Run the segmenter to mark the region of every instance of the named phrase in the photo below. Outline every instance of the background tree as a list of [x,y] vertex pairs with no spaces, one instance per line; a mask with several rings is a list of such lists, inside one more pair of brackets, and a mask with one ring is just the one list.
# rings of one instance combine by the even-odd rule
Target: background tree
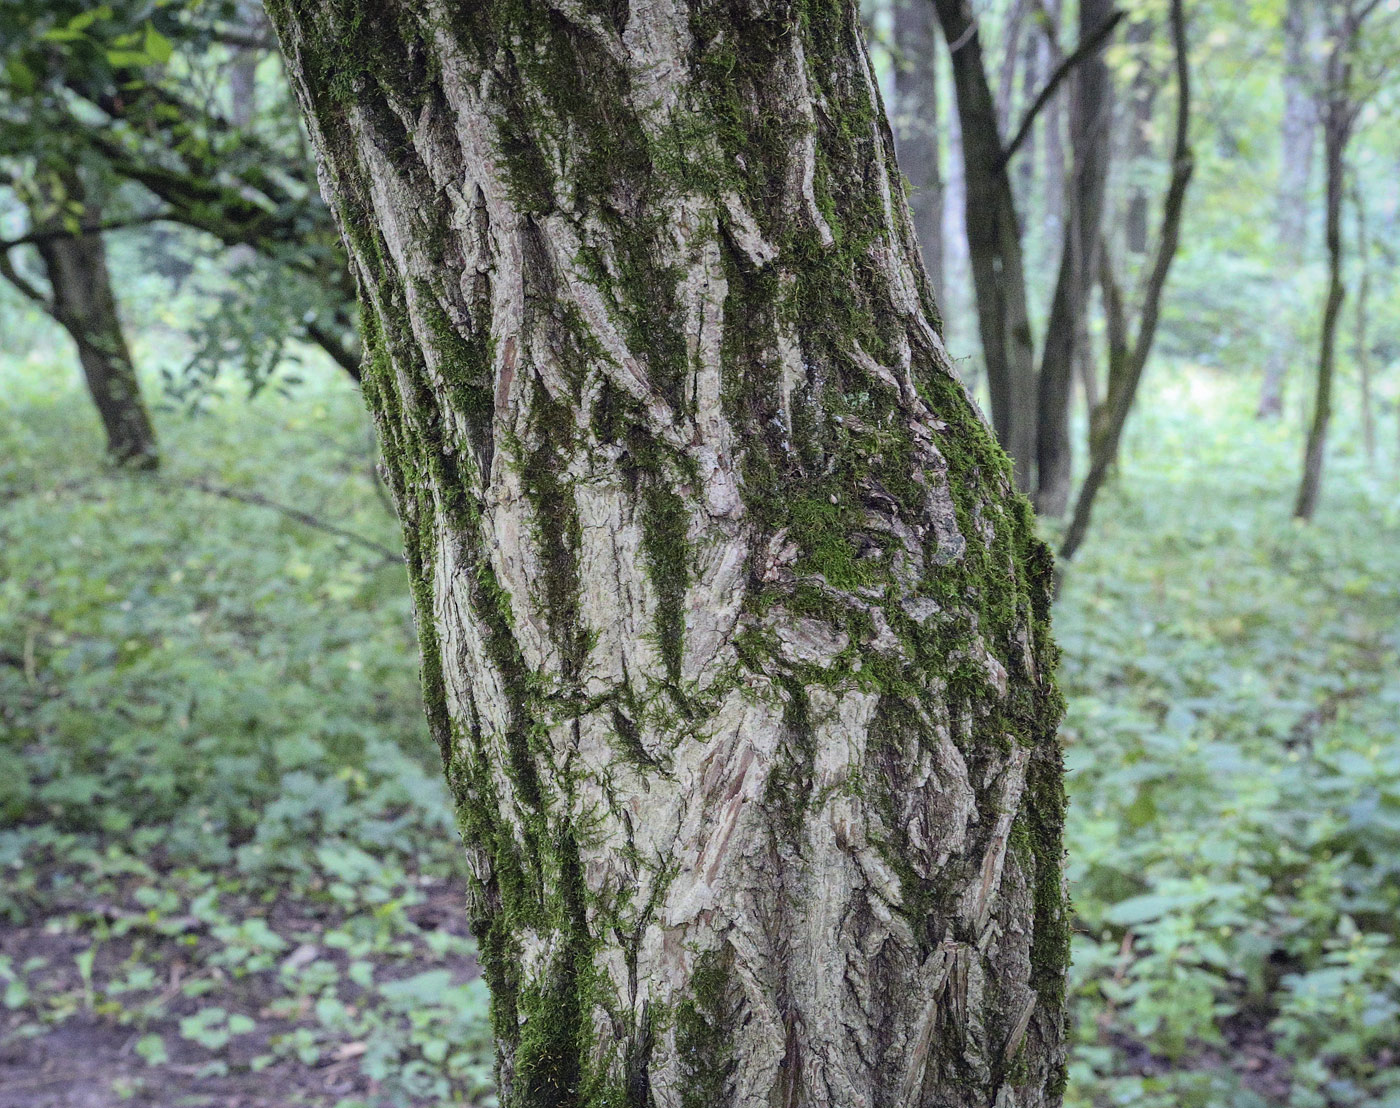
[[1108,349],[1108,372],[1105,399],[1091,414],[1089,469],[1077,495],[1073,514],[1059,553],[1066,562],[1075,556],[1087,533],[1095,501],[1117,459],[1123,435],[1156,334],[1167,278],[1177,253],[1186,193],[1196,166],[1190,140],[1191,114],[1189,48],[1182,0],[1171,0],[1169,26],[1174,48],[1177,91],[1175,129],[1170,178],[1164,201],[1159,235],[1139,303],[1136,335],[1132,333],[1124,300],[1106,243],[1099,244],[1099,271],[1103,293]]
[[[1280,134],[1281,150],[1277,188],[1276,217],[1280,288],[1289,289],[1296,284],[1299,269],[1306,255],[1308,224],[1308,188],[1312,173],[1318,116],[1312,71],[1319,25],[1314,0],[1287,0],[1282,30],[1284,57],[1283,81],[1284,101]],[[1288,361],[1301,336],[1287,312],[1278,321],[1269,341],[1258,412],[1261,417],[1275,417],[1281,414]]]
[[36,173],[28,203],[33,232],[28,238],[41,258],[49,289],[47,294],[22,276],[7,257],[14,244],[0,244],[0,272],[18,292],[37,304],[65,329],[75,344],[87,387],[105,430],[108,456],[116,465],[137,469],[155,469],[160,462],[156,438],[121,322],[102,239],[100,207],[89,200],[76,168],[45,166]]
[[509,1105],[637,1104],[1056,1104],[1063,1088],[1063,978],[1069,938],[1060,864],[1062,789],[1047,612],[1050,567],[1001,454],[958,384],[938,333],[854,4],[633,4],[624,16],[529,3],[277,4],[270,5],[362,290],[367,350],[364,391],[380,428],[417,599],[427,706],[470,847],[474,925],[492,990],[502,1100]]
[[1345,295],[1343,264],[1342,210],[1346,181],[1346,153],[1360,108],[1355,79],[1360,32],[1363,24],[1379,5],[1379,0],[1328,0],[1325,10],[1327,52],[1317,109],[1323,133],[1326,201],[1325,214],[1325,238],[1328,260],[1328,284],[1322,319],[1316,387],[1294,516],[1309,521],[1315,512],[1321,485],[1331,413],[1336,354],[1337,329]]
[[[1071,124],[1073,167],[1059,268],[1047,326],[1038,381],[1037,474],[1036,507],[1042,514],[1058,518],[1066,509],[1071,489],[1070,407],[1077,344],[1088,339],[1086,321],[1096,265],[1109,162],[1113,112],[1113,77],[1102,54],[1096,52],[1080,62],[1072,77]],[[1089,43],[1115,18],[1113,0],[1079,0],[1079,40]]]
[[[1040,410],[1035,362],[1035,343],[1029,312],[1021,226],[1009,166],[1012,158],[1033,133],[1034,121],[1072,69],[1101,48],[1122,16],[1114,12],[1058,66],[1032,101],[1013,136],[1003,143],[976,20],[970,8],[959,0],[933,0],[952,58],[953,82],[960,121],[965,187],[966,229],[983,356],[987,369],[993,423],[999,438],[1014,460],[1018,488],[1029,491],[1034,485]],[[1071,364],[1076,323],[1067,330],[1061,328],[1056,336]],[[1058,426],[1058,416],[1050,416],[1048,422]],[[1077,303],[1077,298],[1068,299],[1065,308]],[[1051,480],[1059,485],[1058,470]]]
[[891,104],[891,121],[900,166],[909,184],[909,203],[918,243],[940,312],[945,299],[943,228],[944,216],[944,187],[940,165],[941,118],[938,84],[936,28],[932,8],[928,0],[899,0],[894,5],[893,35],[894,93]]
[[[289,339],[317,345],[353,375],[358,373],[359,353],[353,312],[354,290],[345,271],[334,227],[315,186],[313,165],[292,111],[270,94],[256,111],[244,85],[274,45],[255,8],[239,3],[188,5],[129,0],[94,7],[78,0],[14,3],[0,11],[0,150],[21,158],[36,155],[83,168],[108,201],[106,227],[145,226],[157,220],[193,228],[244,254],[230,256],[229,277],[246,283],[249,300],[259,285],[277,284],[278,295],[262,297],[255,315],[257,333],[213,356],[214,342],[197,337],[198,364],[191,367],[206,378],[226,363],[256,379],[268,361],[276,362]],[[224,97],[209,92],[226,65],[244,81]],[[197,333],[226,326],[222,315],[215,313],[190,328]],[[16,164],[9,176],[23,183],[29,163]],[[170,65],[178,50],[183,64]]]

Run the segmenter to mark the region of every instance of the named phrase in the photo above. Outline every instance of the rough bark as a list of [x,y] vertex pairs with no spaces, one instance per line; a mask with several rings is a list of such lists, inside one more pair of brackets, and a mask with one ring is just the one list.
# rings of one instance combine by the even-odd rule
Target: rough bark
[[[1297,279],[1297,272],[1306,255],[1307,229],[1307,194],[1311,173],[1317,112],[1308,77],[1309,40],[1316,22],[1312,14],[1313,0],[1288,0],[1283,28],[1285,53],[1283,79],[1284,100],[1276,212],[1279,287],[1285,292]],[[1283,311],[1276,319],[1268,350],[1257,413],[1262,419],[1281,415],[1288,362],[1298,342],[1297,329],[1289,324],[1293,313]]]
[[[43,306],[74,340],[89,393],[105,429],[108,458],[115,464],[136,469],[155,469],[160,462],[156,437],[140,389],[138,377],[120,321],[101,232],[77,235],[61,234],[38,236],[35,243],[51,288]],[[80,221],[85,225],[101,224],[101,213],[93,202],[84,200],[77,174],[65,173],[54,179],[62,185],[55,193],[41,198],[33,208],[37,231],[66,231],[57,208],[81,205]]]
[[[1100,49],[1079,63],[1074,75],[1071,120],[1074,166],[1070,194],[1069,219],[1065,226],[1058,273],[1048,321],[1038,383],[1037,480],[1036,506],[1040,513],[1058,518],[1067,508],[1071,488],[1072,456],[1069,421],[1077,339],[1085,333],[1090,291],[1094,277],[1109,160],[1113,99],[1112,76]],[[1084,42],[1093,41],[1101,27],[1115,17],[1114,0],[1079,0],[1079,39]]]
[[1005,459],[951,372],[893,161],[893,150],[852,3],[639,0],[622,5],[278,0],[270,5],[360,285],[367,340],[364,393],[375,415],[404,532],[422,639],[425,703],[447,766],[470,858],[473,921],[492,994],[502,1101],[508,1105],[1047,1105],[1063,1086],[1063,978],[1069,935],[1060,864],[1063,797],[1046,614],[1050,568]]
[[909,184],[909,202],[916,236],[939,309],[944,303],[943,243],[942,238],[944,194],[940,168],[940,120],[936,62],[937,54],[933,10],[927,0],[896,0],[894,7],[894,101],[891,107],[891,119],[899,164]]
[[1035,460],[1036,394],[1033,338],[1028,315],[1021,234],[1008,166],[976,24],[964,0],[933,0],[950,49],[963,156],[966,232],[984,360],[987,370],[993,423],[1001,443],[1013,459],[1018,488],[1030,489]]

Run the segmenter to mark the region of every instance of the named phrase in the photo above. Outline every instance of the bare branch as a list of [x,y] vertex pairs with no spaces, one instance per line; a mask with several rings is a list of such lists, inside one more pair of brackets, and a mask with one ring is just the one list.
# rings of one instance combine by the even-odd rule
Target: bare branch
[[196,491],[252,506],[264,507],[277,512],[304,525],[336,536],[378,553],[387,561],[402,561],[402,554],[376,541],[323,520],[306,512],[271,500],[255,492],[244,492],[216,485],[197,479],[182,480],[160,479],[163,485]]
[[1125,12],[1119,9],[1106,19],[1103,24],[1062,61],[1048,80],[1024,116],[1019,128],[1004,150],[1001,164],[1006,165],[1027,138],[1036,119],[1052,98],[1061,83],[1078,64],[1097,51],[1125,16]]
[[10,282],[23,296],[39,305],[46,312],[52,315],[53,307],[48,298],[36,287],[18,273],[14,267],[7,251],[0,250],[0,275]]

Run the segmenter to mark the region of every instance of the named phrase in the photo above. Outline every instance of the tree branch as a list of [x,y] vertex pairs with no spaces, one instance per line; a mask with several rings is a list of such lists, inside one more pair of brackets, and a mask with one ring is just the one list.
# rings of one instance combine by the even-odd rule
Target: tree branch
[[306,325],[307,335],[358,383],[361,378],[359,358],[342,344],[333,332],[313,322]]
[[76,238],[160,222],[173,219],[173,212],[163,211],[139,216],[108,220],[95,224],[81,226],[75,230],[62,227],[57,227],[35,230],[11,240],[0,240],[0,251],[6,251],[24,245],[31,245],[59,239]]
[[36,287],[18,273],[15,269],[7,251],[0,249],[0,275],[10,282],[23,296],[39,305],[46,313],[53,314],[53,307],[48,298]]
[[1119,9],[1110,16],[1056,68],[1026,113],[1017,131],[1004,150],[1001,165],[1007,164],[1027,138],[1038,115],[1047,105],[1062,82],[1078,64],[1097,51],[1125,16],[1125,12]]
[[388,561],[402,561],[402,553],[366,537],[320,519],[306,512],[271,500],[257,493],[244,492],[216,485],[197,479],[181,480],[161,479],[160,484],[196,491],[248,505],[268,508],[304,525],[336,536],[378,553]]

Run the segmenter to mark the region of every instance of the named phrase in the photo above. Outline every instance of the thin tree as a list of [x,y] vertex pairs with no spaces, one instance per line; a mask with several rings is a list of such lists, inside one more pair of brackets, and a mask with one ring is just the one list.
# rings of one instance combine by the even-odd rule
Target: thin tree
[[893,26],[894,92],[891,119],[899,164],[909,184],[909,202],[917,239],[937,303],[942,311],[945,293],[943,251],[944,187],[940,167],[940,116],[935,23],[928,0],[895,0]]
[[[1025,113],[1010,140],[1003,142],[976,19],[965,0],[932,0],[952,56],[953,85],[960,123],[967,238],[983,355],[987,370],[993,424],[1000,440],[1014,460],[1017,486],[1028,492],[1033,488],[1037,451],[1038,404],[1034,338],[1029,317],[1021,225],[1009,166],[1012,158],[1032,134],[1035,121],[1064,79],[1082,62],[1100,50],[1123,15],[1117,11],[1056,68]],[[1073,330],[1067,342],[1073,346]]]
[[1358,287],[1354,323],[1354,355],[1359,377],[1361,417],[1364,453],[1368,464],[1374,468],[1376,457],[1375,411],[1369,325],[1370,297],[1372,278],[1371,255],[1371,240],[1368,228],[1366,203],[1358,172],[1354,167],[1352,197],[1356,220],[1357,248],[1359,267]]
[[[1058,518],[1065,512],[1071,491],[1072,455],[1069,418],[1077,344],[1085,335],[1089,301],[1095,273],[1109,160],[1114,80],[1102,53],[1095,53],[1080,64],[1074,74],[1071,104],[1072,177],[1058,273],[1047,326],[1038,383],[1037,479],[1036,508],[1041,514]],[[1079,0],[1080,41],[1087,41],[1114,16],[1114,0]]]
[[422,644],[424,696],[469,850],[472,921],[491,991],[501,1102],[523,1108],[587,1105],[1056,1105],[1064,1084],[1064,981],[1069,921],[1061,874],[1062,777],[1047,614],[1051,567],[1005,458],[956,379],[941,340],[853,1],[766,5],[714,0],[583,6],[540,2],[277,0],[269,5],[361,290],[367,352],[363,378],[403,526]]
[[1342,211],[1346,172],[1346,152],[1362,102],[1355,94],[1355,67],[1358,38],[1362,25],[1379,4],[1379,0],[1329,0],[1326,11],[1328,43],[1318,110],[1323,133],[1326,199],[1325,237],[1328,259],[1328,287],[1323,312],[1313,409],[1304,451],[1303,468],[1294,508],[1294,517],[1311,521],[1316,509],[1321,486],[1332,406],[1337,329],[1346,292],[1343,271]]
[[[1318,113],[1309,73],[1311,62],[1310,53],[1318,26],[1315,0],[1288,0],[1283,27],[1284,51],[1283,91],[1284,99],[1276,206],[1277,253],[1280,291],[1295,287],[1299,269],[1306,255],[1307,237],[1308,188],[1312,176]],[[1291,311],[1276,316],[1269,341],[1257,415],[1264,419],[1281,415],[1288,364],[1299,342],[1298,328],[1293,324]]]
[[1086,537],[1095,501],[1118,458],[1121,440],[1155,337],[1163,292],[1179,243],[1181,221],[1194,162],[1190,144],[1190,94],[1188,40],[1182,0],[1172,0],[1168,20],[1174,48],[1177,97],[1171,169],[1155,254],[1145,276],[1135,337],[1131,333],[1124,296],[1113,270],[1111,254],[1106,243],[1100,244],[1099,265],[1108,343],[1108,376],[1106,397],[1091,414],[1089,470],[1079,491],[1059,556],[1066,561],[1072,558]]
[[160,464],[157,442],[119,315],[101,231],[84,229],[101,227],[101,209],[86,196],[76,171],[42,168],[35,178],[36,191],[30,196],[30,211],[35,230],[30,240],[40,256],[50,289],[47,293],[19,274],[6,249],[0,248],[0,274],[62,326],[75,343],[85,381],[104,428],[108,458],[116,465],[134,469],[154,469]]
[[1163,76],[1145,48],[1154,36],[1154,19],[1140,15],[1130,21],[1125,37],[1127,44],[1135,49],[1135,63],[1127,90],[1124,122],[1127,132],[1124,150],[1129,189],[1126,212],[1123,217],[1123,239],[1127,251],[1138,256],[1146,253],[1150,244],[1150,198],[1142,180],[1141,169],[1153,153],[1152,126],[1156,98]]

